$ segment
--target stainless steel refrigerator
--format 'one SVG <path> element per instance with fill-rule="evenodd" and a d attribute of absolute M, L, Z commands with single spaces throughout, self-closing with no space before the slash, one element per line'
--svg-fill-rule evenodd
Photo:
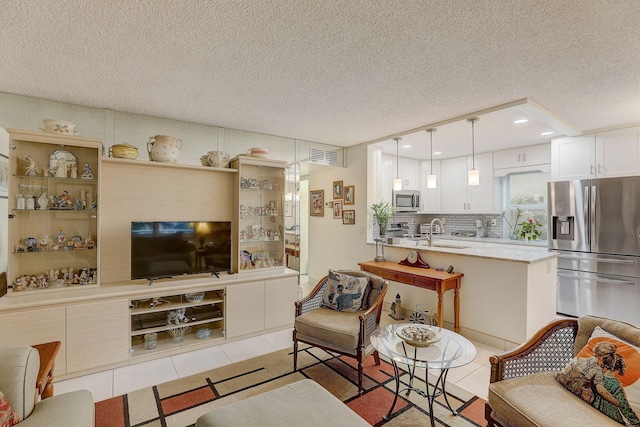
<path fill-rule="evenodd" d="M 589 314 L 617 319 L 640 325 L 640 177 L 626 177 L 554 182 L 548 184 L 549 249 L 559 251 L 558 268 L 557 309 L 558 313 L 576 316 Z"/>

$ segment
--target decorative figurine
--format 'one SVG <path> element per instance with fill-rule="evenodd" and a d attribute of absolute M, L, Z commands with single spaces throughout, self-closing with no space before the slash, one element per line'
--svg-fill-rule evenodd
<path fill-rule="evenodd" d="M 77 178 L 77 176 L 78 168 L 76 163 L 72 163 L 74 164 L 71 164 L 71 169 L 70 178 Z"/>
<path fill-rule="evenodd" d="M 25 175 L 30 176 L 37 176 L 38 174 L 38 168 L 35 162 L 31 156 L 32 155 L 27 155 L 25 159 L 27 160 L 27 166 L 25 170 Z"/>
<path fill-rule="evenodd" d="M 58 244 L 62 244 L 66 241 L 66 237 L 63 231 L 63 227 L 58 227 L 59 232 L 57 235 L 56 240 Z"/>
<path fill-rule="evenodd" d="M 85 162 L 84 165 L 84 171 L 82 175 L 81 174 L 81 178 L 86 179 L 93 179 L 94 176 L 92 172 L 89 164 Z"/>
<path fill-rule="evenodd" d="M 67 172 L 68 166 L 67 162 L 63 159 L 60 159 L 57 164 L 57 168 L 55 173 L 55 177 L 60 178 L 66 178 L 67 176 Z"/>
<path fill-rule="evenodd" d="M 404 320 L 404 317 L 402 315 L 401 302 L 401 298 L 399 293 L 397 293 L 395 300 L 395 302 L 391 305 L 390 309 L 391 313 L 389 313 L 389 316 L 393 318 L 395 320 Z"/>

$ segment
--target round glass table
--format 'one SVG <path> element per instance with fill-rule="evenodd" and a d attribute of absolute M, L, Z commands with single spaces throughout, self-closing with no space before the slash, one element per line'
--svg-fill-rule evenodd
<path fill-rule="evenodd" d="M 465 365 L 473 361 L 476 356 L 476 348 L 470 341 L 455 332 L 435 326 L 410 323 L 389 325 L 376 331 L 371 337 L 371 343 L 379 353 L 390 360 L 394 369 L 396 387 L 394 400 L 388 413 L 384 418 L 388 419 L 394 409 L 400 392 L 400 371 L 397 364 L 408 365 L 409 383 L 404 390 L 408 396 L 412 390 L 428 400 L 431 426 L 435 426 L 433 411 L 433 403 L 436 397 L 443 395 L 446 403 L 453 414 L 458 414 L 450 405 L 445 390 L 447 373 L 449 369 Z M 397 333 L 399 329 L 411 326 L 430 329 L 441 335 L 439 341 L 424 347 L 413 346 L 401 338 Z M 425 368 L 425 391 L 413 386 L 416 368 Z M 430 385 L 428 379 L 429 369 L 438 369 L 440 372 L 434 385 Z"/>

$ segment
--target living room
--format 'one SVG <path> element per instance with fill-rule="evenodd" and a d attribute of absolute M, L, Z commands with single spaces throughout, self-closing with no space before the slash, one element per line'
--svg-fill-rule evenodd
<path fill-rule="evenodd" d="M 0 128 L 38 132 L 39 120 L 53 118 L 74 122 L 78 136 L 102 140 L 100 177 L 120 176 L 119 191 L 147 182 L 154 173 L 167 180 L 179 170 L 125 165 L 108 157 L 108 148 L 125 142 L 134 145 L 140 153 L 135 163 L 147 162 L 147 141 L 153 135 L 170 135 L 183 140 L 179 160 L 186 174 L 211 177 L 218 173 L 194 171 L 204 167 L 201 157 L 211 151 L 227 151 L 233 158 L 255 147 L 267 147 L 270 160 L 282 160 L 291 179 L 285 185 L 293 203 L 291 216 L 283 219 L 285 228 L 295 231 L 287 238 L 300 244 L 298 265 L 284 276 L 301 278 L 308 291 L 331 269 L 357 270 L 360 262 L 373 260 L 378 254 L 372 239 L 377 225 L 368 207 L 380 200 L 372 178 L 370 146 L 419 131 L 427 144 L 426 128 L 446 125 L 515 100 L 533 99 L 586 135 L 638 126 L 637 80 L 633 72 L 635 35 L 629 28 L 636 9 L 634 4 L 598 5 L 597 14 L 583 5 L 546 3 L 502 11 L 490 4 L 467 8 L 465 2 L 451 6 L 407 6 L 406 11 L 384 5 L 308 7 L 286 3 L 271 7 L 248 5 L 250 20 L 244 12 L 226 4 L 218 13 L 196 2 L 183 9 L 175 5 L 164 11 L 75 4 L 55 26 L 38 14 L 44 12 L 34 5 L 9 7 L 3 19 L 15 32 L 5 58 L 16 67 L 4 71 L 0 97 Z M 475 289 L 493 282 L 485 272 L 492 269 L 498 281 L 521 276 L 523 285 L 518 294 L 531 291 L 530 284 L 538 280 L 550 283 L 555 275 L 556 261 L 546 259 L 523 266 L 513 263 L 501 270 L 460 255 L 455 248 L 436 250 L 425 249 L 420 252 L 434 266 L 446 268 L 450 264 L 465 275 L 461 290 L 463 335 L 500 351 L 514 347 L 557 314 L 548 312 L 548 286 L 539 312 L 524 304 L 501 311 L 504 316 L 526 316 L 524 320 L 501 326 L 518 328 L 517 333 L 489 330 L 486 313 L 498 313 L 489 303 L 497 303 L 497 288 Z M 100 222 L 105 226 L 116 208 L 136 213 L 139 221 L 170 221 L 172 208 L 188 221 L 233 220 L 232 208 L 218 203 L 209 185 L 185 186 L 177 202 L 163 194 L 142 193 L 134 201 L 110 189 L 101 191 Z M 388 310 L 400 292 L 406 314 L 421 303 L 430 310 L 438 305 L 438 296 L 433 292 L 392 282 L 383 307 Z M 129 277 L 129 256 L 123 258 L 111 234 L 102 229 L 97 244 L 110 243 L 109 249 L 100 248 L 102 277 Z M 333 189 L 336 182 L 355 190 L 348 220 L 332 216 Z M 453 41 L 446 25 L 437 24 L 438 36 L 432 39 L 422 29 L 433 15 L 449 19 L 471 32 Z M 126 331 L 129 346 L 129 302 L 149 289 L 138 288 L 116 312 L 124 315 L 112 327 Z M 307 161 L 311 150 L 338 154 L 338 162 L 330 166 Z M 402 261 L 412 249 L 401 245 L 385 247 L 385 257 L 392 262 Z M 454 328 L 453 292 L 443 294 L 445 327 Z M 323 190 L 322 215 L 310 215 L 309 196 Z M 64 42 L 62 28 L 75 28 L 87 46 Z M 520 27 L 513 23 L 534 12 L 546 19 Z M 444 61 L 451 52 L 464 52 L 455 64 Z M 15 200 L 0 199 L 0 209 L 11 210 Z M 505 54 L 499 40 L 516 40 Z M 497 33 L 480 37 L 489 21 Z M 108 16 L 121 16 L 126 23 L 116 27 Z M 5 254 L 15 250 L 16 241 L 2 245 Z M 242 38 L 242 28 L 252 27 L 251 37 Z M 385 33 L 373 43 L 365 40 L 378 32 Z M 425 53 L 437 47 L 437 61 Z M 57 326 L 62 330 L 65 320 L 57 315 Z M 587 49 L 577 41 L 594 40 Z M 469 134 L 461 143 L 471 150 Z M 9 145 L 2 145 L 0 153 L 9 155 Z M 0 264 L 6 271 L 8 257 L 2 257 Z M 96 373 L 95 366 L 77 372 Z M 183 28 L 192 28 L 188 35 L 179 35 Z M 145 28 L 144 37 L 132 27 Z M 16 50 L 14 46 L 43 46 Z M 231 191 L 231 172 L 225 181 Z M 289 75 L 286 64 L 296 65 Z M 102 366 L 130 364 L 120 361 Z M 585 14 L 575 17 L 575 7 Z M 211 214 L 211 206 L 223 213 Z M 485 145 L 477 154 L 489 152 Z M 492 214 L 501 221 L 501 211 Z M 168 53 L 157 47 L 166 44 Z"/>

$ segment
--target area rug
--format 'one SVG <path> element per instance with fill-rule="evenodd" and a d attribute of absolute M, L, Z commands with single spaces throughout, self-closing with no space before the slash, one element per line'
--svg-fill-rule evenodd
<path fill-rule="evenodd" d="M 408 397 L 402 392 L 388 421 L 383 419 L 391 406 L 394 397 L 395 385 L 392 366 L 384 360 L 376 366 L 372 356 L 366 359 L 363 378 L 364 394 L 359 397 L 357 385 L 357 364 L 354 359 L 335 355 L 314 347 L 310 347 L 300 351 L 298 358 L 298 372 L 292 372 L 293 358 L 291 349 L 283 350 L 159 385 L 96 403 L 96 427 L 192 427 L 199 416 L 218 407 L 306 378 L 316 381 L 372 425 L 389 427 L 429 425 L 428 406 L 426 399 L 413 392 Z M 437 426 L 484 426 L 484 400 L 454 386 L 447 385 L 448 402 L 459 414 L 454 416 L 446 405 L 443 395 L 437 398 L 433 408 Z M 413 384 L 424 389 L 424 380 L 415 379 Z M 400 378 L 406 383 L 409 376 L 404 372 Z"/>

